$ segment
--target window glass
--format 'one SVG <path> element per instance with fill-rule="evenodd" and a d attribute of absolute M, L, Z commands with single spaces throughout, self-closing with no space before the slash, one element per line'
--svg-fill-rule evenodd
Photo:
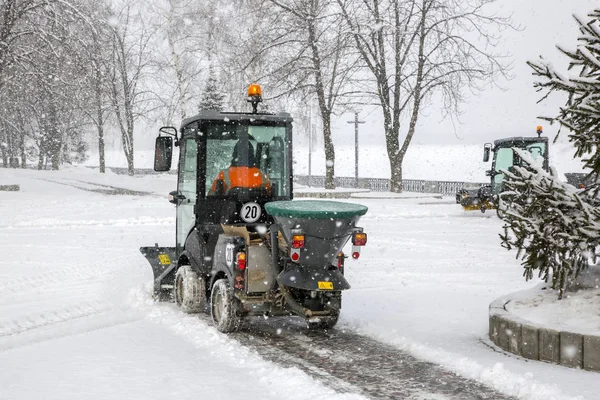
<path fill-rule="evenodd" d="M 200 135 L 206 136 L 206 170 L 205 193 L 210 194 L 213 183 L 221 171 L 226 172 L 234 161 L 234 150 L 237 143 L 241 142 L 241 148 L 249 149 L 248 144 L 251 143 L 252 154 L 240 154 L 235 160 L 242 165 L 249 161 L 267 175 L 272 187 L 273 196 L 289 196 L 290 192 L 289 181 L 289 171 L 288 147 L 286 139 L 286 127 L 274 125 L 251 125 L 246 121 L 206 121 L 201 124 Z"/>
<path fill-rule="evenodd" d="M 545 152 L 546 143 L 542 142 L 538 143 L 536 143 L 530 144 L 526 146 L 526 150 L 531 154 L 533 159 L 540 164 L 542 164 L 543 160 L 543 156 Z"/>
<path fill-rule="evenodd" d="M 196 203 L 197 167 L 197 142 L 193 139 L 186 139 L 184 146 L 184 153 L 182 169 L 180 173 L 180 178 L 179 189 L 182 194 L 193 203 Z"/>
<path fill-rule="evenodd" d="M 504 174 L 500 170 L 508 170 L 508 168 L 513 166 L 513 150 L 510 148 L 501 148 L 497 150 L 496 158 L 495 169 L 498 174 L 494 176 L 494 182 L 498 184 L 502 182 L 504 178 Z"/>
<path fill-rule="evenodd" d="M 228 139 L 218 140 L 208 139 L 206 146 L 207 151 L 206 164 L 206 188 L 205 193 L 209 193 L 213 182 L 217 177 L 220 171 L 225 171 L 231 164 L 233 151 L 237 141 L 236 139 Z"/>

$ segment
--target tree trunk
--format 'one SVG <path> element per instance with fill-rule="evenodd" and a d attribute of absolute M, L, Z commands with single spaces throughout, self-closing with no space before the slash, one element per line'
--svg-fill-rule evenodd
<path fill-rule="evenodd" d="M 400 192 L 402 191 L 402 162 L 414 135 L 419 114 L 422 97 L 424 65 L 425 61 L 424 49 L 425 35 L 425 22 L 427 14 L 427 9 L 423 8 L 421 12 L 421 22 L 419 28 L 419 41 L 417 74 L 413 91 L 413 101 L 411 117 L 407 134 L 401 148 L 396 155 L 393 162 L 396 163 L 396 176 L 392 171 L 392 187 L 396 189 Z M 395 137 L 398 138 L 398 132 L 396 132 Z"/>
<path fill-rule="evenodd" d="M 382 95 L 379 97 L 383 99 L 382 105 L 384 118 L 384 122 L 386 142 L 386 148 L 390 165 L 390 191 L 394 193 L 402 193 L 402 157 L 400 157 L 399 145 L 399 141 L 398 137 L 399 133 L 399 114 L 398 116 L 395 110 L 393 116 L 390 107 L 386 107 L 386 101 L 389 105 L 389 96 L 385 94 L 389 93 L 389 89 L 386 83 L 381 83 L 379 87 L 386 90 L 381 90 Z"/>
<path fill-rule="evenodd" d="M 400 157 L 398 152 L 395 156 L 389 156 L 391 176 L 390 183 L 390 191 L 394 193 L 402 193 L 402 180 L 403 182 L 402 173 L 402 157 Z"/>
<path fill-rule="evenodd" d="M 323 129 L 326 164 L 326 168 L 325 189 L 335 189 L 335 183 L 334 179 L 335 173 L 335 153 L 333 143 L 331 136 L 331 110 L 328 108 L 325 97 L 325 91 L 322 74 L 322 64 L 317 43 L 317 37 L 315 23 L 315 16 L 316 12 L 314 8 L 316 4 L 311 2 L 310 18 L 307 19 L 308 39 L 312 55 L 312 63 L 314 68 L 315 88 L 323 124 Z"/>
<path fill-rule="evenodd" d="M 101 173 L 105 173 L 105 146 L 103 132 L 103 128 L 100 126 L 98 126 L 98 135 L 99 157 L 99 172 Z"/>
<path fill-rule="evenodd" d="M 324 142 L 325 150 L 326 166 L 325 189 L 335 189 L 335 154 L 334 147 L 331 135 L 331 114 L 329 113 L 324 114 L 326 115 L 322 115 L 323 126 Z"/>
<path fill-rule="evenodd" d="M 39 145 L 38 166 L 38 170 L 42 170 L 44 166 L 44 157 L 47 152 L 46 144 L 46 140 L 44 138 L 44 134 L 42 131 L 42 136 L 40 139 Z"/>
<path fill-rule="evenodd" d="M 105 146 L 103 132 L 103 128 L 100 124 L 98 127 L 98 135 L 99 157 L 99 172 L 101 173 L 105 173 Z"/>
<path fill-rule="evenodd" d="M 58 132 L 58 114 L 55 107 L 54 98 L 50 98 L 48 114 L 48 126 L 46 130 L 47 133 L 46 142 L 51 160 L 51 166 L 52 170 L 58 170 L 61 162 L 62 134 Z"/>
<path fill-rule="evenodd" d="M 25 144 L 25 134 L 23 131 L 23 135 L 21 138 L 21 144 L 20 148 L 21 154 L 21 168 L 25 169 L 27 164 L 27 158 Z"/>
<path fill-rule="evenodd" d="M 96 60 L 95 65 L 95 96 L 97 119 L 98 142 L 99 160 L 99 169 L 100 173 L 105 173 L 105 148 L 103 128 L 104 121 L 103 119 L 102 96 L 102 89 L 101 84 L 102 76 L 99 63 Z"/>
<path fill-rule="evenodd" d="M 128 174 L 133 177 L 134 174 L 134 131 L 133 112 L 133 108 L 130 102 L 126 102 L 127 128 L 127 149 L 126 153 L 128 164 Z"/>
<path fill-rule="evenodd" d="M 130 152 L 127 156 L 128 171 L 128 175 L 131 176 L 135 175 L 134 174 L 134 167 L 133 152 Z"/>
<path fill-rule="evenodd" d="M 8 162 L 7 151 L 6 146 L 7 146 L 6 142 L 6 138 L 7 132 L 6 126 L 2 126 L 2 127 L 0 131 L 0 153 L 2 160 L 4 169 L 8 167 Z"/>

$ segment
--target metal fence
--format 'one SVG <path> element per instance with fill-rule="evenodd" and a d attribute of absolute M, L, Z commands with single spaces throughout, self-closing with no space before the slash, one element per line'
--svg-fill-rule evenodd
<path fill-rule="evenodd" d="M 412 192 L 432 193 L 448 195 L 455 195 L 456 191 L 466 186 L 479 186 L 489 183 L 460 182 L 454 181 L 441 181 L 419 180 L 404 179 L 402 185 L 403 191 Z M 379 178 L 358 178 L 358 188 L 363 189 L 368 189 L 374 192 L 385 192 L 390 190 L 390 180 Z M 325 184 L 325 176 L 294 175 L 294 182 L 306 186 L 324 188 Z M 336 187 L 345 188 L 356 188 L 356 181 L 354 177 L 334 177 Z M 106 167 L 116 174 L 127 174 L 127 168 Z M 136 175 L 155 174 L 152 169 L 135 169 Z M 177 170 L 171 170 L 170 173 L 174 174 Z"/>
<path fill-rule="evenodd" d="M 478 186 L 490 183 L 443 181 L 417 180 L 404 179 L 402 185 L 403 191 L 429 193 L 435 193 L 447 195 L 455 195 L 458 190 L 468 186 Z M 390 190 L 390 180 L 379 178 L 358 178 L 358 188 L 363 189 L 368 189 L 375 192 L 382 192 Z M 319 176 L 295 175 L 294 181 L 301 185 L 315 187 L 325 187 L 325 176 Z M 354 177 L 334 177 L 336 187 L 345 188 L 357 188 L 356 181 Z"/>

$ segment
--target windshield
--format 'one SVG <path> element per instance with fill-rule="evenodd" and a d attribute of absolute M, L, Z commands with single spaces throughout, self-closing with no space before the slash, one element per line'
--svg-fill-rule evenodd
<path fill-rule="evenodd" d="M 520 142 L 509 142 L 496 149 L 494 164 L 494 168 L 495 174 L 493 180 L 493 185 L 494 193 L 501 192 L 505 175 L 501 170 L 508 170 L 516 165 L 522 165 L 522 161 L 514 151 L 513 148 L 519 148 L 525 150 L 530 153 L 534 161 L 543 167 L 546 151 L 547 142 L 539 142 L 530 143 Z"/>
<path fill-rule="evenodd" d="M 258 178 L 262 186 L 268 186 L 273 197 L 290 196 L 288 147 L 286 137 L 286 125 L 250 125 L 248 121 L 207 121 L 201 123 L 199 135 L 206 137 L 206 169 L 205 192 L 208 196 L 219 195 L 215 182 L 218 177 L 225 178 L 226 184 L 225 190 L 236 186 L 247 187 L 252 187 L 254 179 Z M 229 168 L 252 172 L 248 175 L 233 179 L 233 175 L 226 175 L 226 171 L 234 171 Z"/>

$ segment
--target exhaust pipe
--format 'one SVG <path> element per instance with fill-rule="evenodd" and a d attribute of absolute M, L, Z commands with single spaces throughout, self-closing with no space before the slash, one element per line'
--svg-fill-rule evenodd
<path fill-rule="evenodd" d="M 293 312 L 307 319 L 312 317 L 319 316 L 327 316 L 331 315 L 331 311 L 314 311 L 304 307 L 294 299 L 290 293 L 285 286 L 281 285 L 280 288 L 283 295 L 285 299 L 287 304 Z"/>

